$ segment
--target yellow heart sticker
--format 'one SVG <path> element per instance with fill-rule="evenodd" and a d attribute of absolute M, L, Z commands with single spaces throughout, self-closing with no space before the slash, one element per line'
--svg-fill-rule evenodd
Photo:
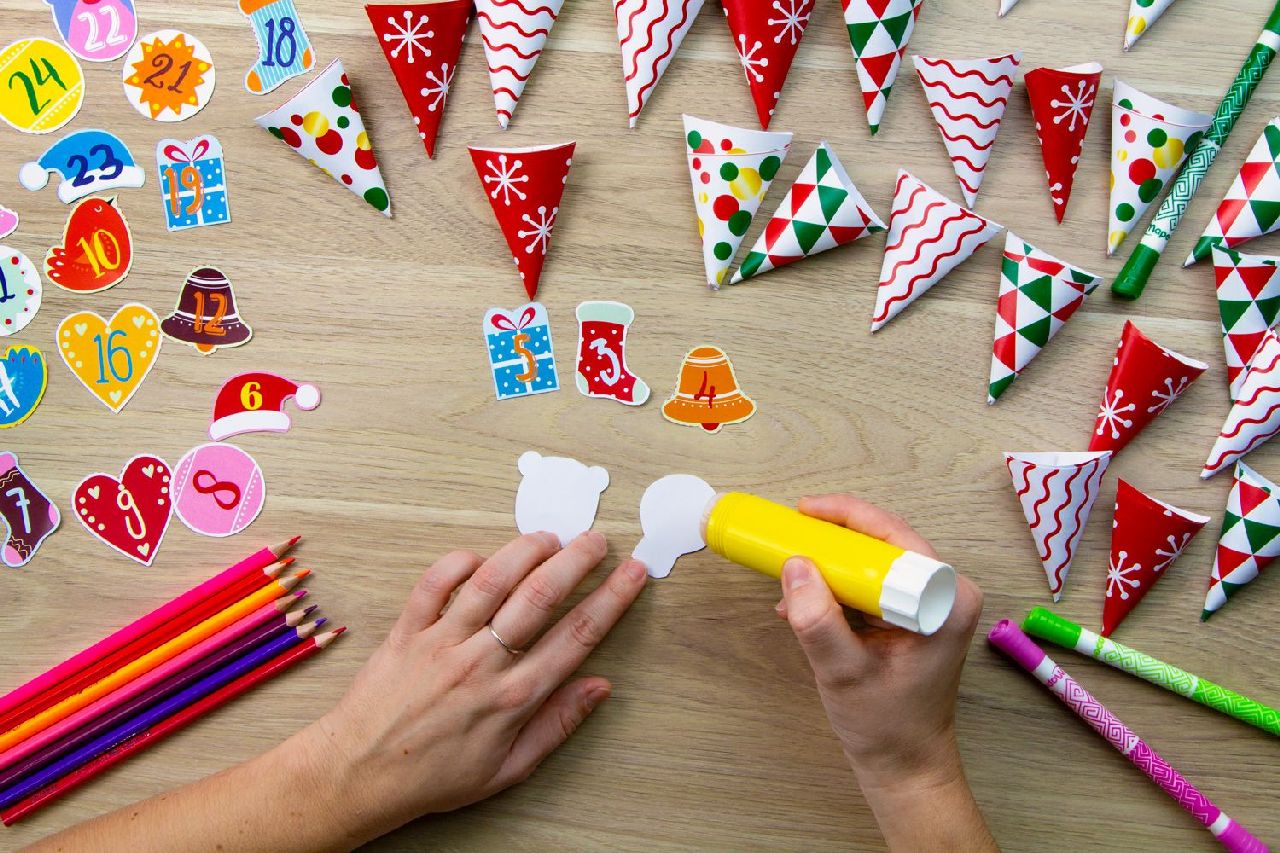
<path fill-rule="evenodd" d="M 151 369 L 158 357 L 162 342 L 159 317 L 148 306 L 131 302 L 119 309 L 109 322 L 94 312 L 81 312 L 68 316 L 60 323 L 56 333 L 56 344 L 60 354 L 70 370 L 88 390 L 114 412 L 119 412 L 129 401 Z"/>

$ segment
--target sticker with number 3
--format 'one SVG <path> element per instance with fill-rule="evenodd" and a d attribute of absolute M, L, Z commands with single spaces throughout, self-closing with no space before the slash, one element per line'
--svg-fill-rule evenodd
<path fill-rule="evenodd" d="M 44 0 L 50 5 L 55 24 L 62 39 L 75 55 L 89 62 L 104 62 L 120 58 L 130 47 L 137 36 L 137 20 L 132 0 Z"/>
<path fill-rule="evenodd" d="M 12 43 L 0 50 L 0 119 L 22 132 L 32 134 L 48 133 L 68 123 L 79 111 L 83 101 L 85 87 L 82 69 L 74 56 L 63 46 L 45 38 L 27 38 Z"/>

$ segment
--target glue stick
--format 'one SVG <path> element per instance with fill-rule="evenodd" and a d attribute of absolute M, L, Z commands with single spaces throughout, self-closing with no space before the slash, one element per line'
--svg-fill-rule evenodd
<path fill-rule="evenodd" d="M 890 623 L 927 636 L 937 631 L 950 613 L 956 593 L 956 573 L 950 565 L 752 495 L 740 493 L 719 493 L 707 504 L 702 523 L 704 539 L 710 549 L 729 560 L 779 579 L 784 562 L 795 555 L 807 558 L 814 563 L 838 601 L 861 612 L 879 617 Z"/>

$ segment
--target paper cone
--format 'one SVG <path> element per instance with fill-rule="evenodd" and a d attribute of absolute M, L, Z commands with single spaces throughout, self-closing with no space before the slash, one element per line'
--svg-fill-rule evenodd
<path fill-rule="evenodd" d="M 1002 229 L 1000 225 L 966 209 L 945 197 L 904 170 L 899 170 L 871 328 L 872 333 L 879 330 L 912 302 L 970 256 Z"/>
<path fill-rule="evenodd" d="M 814 0 L 777 0 L 770 5 L 760 0 L 723 0 L 724 13 L 763 129 L 767 129 L 778 102 L 794 57 L 813 10 Z"/>
<path fill-rule="evenodd" d="M 1110 451 L 1093 453 L 1065 452 L 1005 452 L 1005 461 L 1044 568 L 1054 602 L 1061 600 L 1063 587 L 1090 512 L 1100 490 L 1100 484 L 1111 458 Z"/>
<path fill-rule="evenodd" d="M 1266 125 L 1184 265 L 1189 266 L 1209 255 L 1213 247 L 1235 248 L 1256 237 L 1271 233 L 1280 228 L 1280 118 L 1276 118 Z"/>
<path fill-rule="evenodd" d="M 772 132 L 744 129 L 683 115 L 688 163 L 702 244 L 707 284 L 714 289 L 719 288 L 762 200 L 788 151 L 792 136 L 790 132 Z"/>
<path fill-rule="evenodd" d="M 824 140 L 788 190 L 782 202 L 731 280 L 732 284 L 826 250 L 853 242 L 869 234 L 885 231 L 885 226 L 860 193 L 831 148 Z"/>
<path fill-rule="evenodd" d="M 1127 52 L 1172 4 L 1175 0 L 1130 0 L 1130 8 L 1125 33 L 1123 47 Z"/>
<path fill-rule="evenodd" d="M 974 60 L 953 60 L 915 55 L 913 61 L 925 94 L 951 160 L 967 205 L 973 207 L 1013 84 L 1021 55 L 1020 50 L 1008 55 Z"/>
<path fill-rule="evenodd" d="M 1101 403 L 1088 450 L 1093 451 L 1109 450 L 1116 454 L 1186 390 L 1207 368 L 1206 364 L 1162 347 L 1149 339 L 1130 321 L 1126 320 Z"/>
<path fill-rule="evenodd" d="M 1237 399 L 1244 380 L 1244 369 L 1262 341 L 1264 333 L 1275 322 L 1280 311 L 1280 277 L 1277 265 L 1280 258 L 1245 254 L 1214 247 L 1212 254 L 1217 284 L 1217 294 L 1231 399 Z"/>
<path fill-rule="evenodd" d="M 629 127 L 635 127 L 640 113 L 671 61 L 703 5 L 703 0 L 615 0 L 614 8 L 629 114 Z"/>
<path fill-rule="evenodd" d="M 1239 394 L 1236 398 L 1201 472 L 1201 479 L 1207 479 L 1240 459 L 1280 431 L 1280 338 L 1273 329 L 1267 329 L 1245 372 Z"/>
<path fill-rule="evenodd" d="M 1241 462 L 1236 464 L 1233 485 L 1229 495 L 1201 619 L 1206 620 L 1242 587 L 1256 578 L 1280 553 L 1280 501 L 1277 497 L 1278 487 Z"/>
<path fill-rule="evenodd" d="M 1160 194 L 1212 121 L 1212 116 L 1180 108 L 1149 96 L 1116 79 L 1114 83 L 1112 117 L 1112 153 L 1110 207 L 1107 254 L 1112 255 Z"/>
<path fill-rule="evenodd" d="M 1000 0 L 998 15 L 1000 17 L 1006 16 L 1017 4 L 1020 0 Z"/>
<path fill-rule="evenodd" d="M 564 144 L 521 148 L 493 148 L 469 147 L 475 169 L 511 252 L 513 260 L 529 299 L 536 297 L 541 274 L 576 143 L 569 142 Z"/>
<path fill-rule="evenodd" d="M 1119 624 L 1142 599 L 1210 519 L 1206 516 L 1180 509 L 1151 497 L 1121 479 L 1118 483 L 1102 619 L 1101 636 L 1109 637 Z"/>
<path fill-rule="evenodd" d="M 382 178 L 369 135 L 366 131 L 347 76 L 340 60 L 335 59 L 303 88 L 278 108 L 256 118 L 255 122 L 389 218 L 391 213 L 389 196 Z"/>
<path fill-rule="evenodd" d="M 555 22 L 565 0 L 475 0 L 476 14 L 485 51 L 498 121 L 502 129 L 507 127 L 528 79 L 541 53 L 550 30 Z"/>
<path fill-rule="evenodd" d="M 987 403 L 993 403 L 1070 318 L 1102 281 L 1100 277 L 1069 265 L 1023 241 L 1010 230 L 1007 235 L 1002 263 Z"/>
<path fill-rule="evenodd" d="M 433 157 L 437 133 L 470 18 L 472 3 L 468 0 L 445 0 L 445 2 L 412 4 L 367 5 L 365 9 L 380 46 L 400 88 L 428 157 Z"/>
<path fill-rule="evenodd" d="M 1096 62 L 1061 69 L 1037 68 L 1025 74 L 1024 80 L 1045 168 L 1049 192 L 1057 221 L 1062 221 L 1071 192 L 1075 173 L 1083 150 L 1083 143 L 1089 124 L 1101 77 L 1102 66 Z"/>
<path fill-rule="evenodd" d="M 890 91 L 896 79 L 901 61 L 922 8 L 923 0 L 841 0 L 843 12 L 871 134 L 876 133 L 882 120 Z"/>

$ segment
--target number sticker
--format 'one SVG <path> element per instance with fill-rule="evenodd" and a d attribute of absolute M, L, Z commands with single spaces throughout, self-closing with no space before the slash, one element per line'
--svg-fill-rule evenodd
<path fill-rule="evenodd" d="M 0 430 L 18 426 L 32 415 L 42 399 L 47 386 L 47 364 L 41 351 L 32 346 L 9 346 L 0 356 Z"/>
<path fill-rule="evenodd" d="M 118 478 L 105 473 L 93 474 L 81 481 L 73 493 L 72 503 L 75 516 L 90 534 L 120 553 L 144 565 L 151 565 L 171 519 L 171 472 L 164 460 L 156 456 L 140 455 L 128 461 Z"/>
<path fill-rule="evenodd" d="M 157 145 L 157 165 L 164 205 L 166 225 L 171 232 L 199 226 L 217 224 L 230 221 L 226 190 L 222 148 L 217 139 L 209 135 L 202 135 L 186 142 L 170 139 L 161 139 Z"/>
<path fill-rule="evenodd" d="M 35 265 L 20 251 L 0 245 L 0 336 L 9 336 L 22 330 L 33 320 L 41 305 L 42 297 L 42 282 Z"/>
<path fill-rule="evenodd" d="M 0 547 L 0 561 L 10 567 L 21 567 L 31 560 L 45 539 L 57 529 L 61 520 L 59 509 L 19 465 L 16 454 L 4 451 L 0 456 L 0 513 L 6 533 L 6 540 Z"/>
<path fill-rule="evenodd" d="M 239 346 L 247 342 L 252 336 L 252 329 L 242 321 L 235 309 L 235 300 L 230 281 L 219 270 L 210 267 L 194 270 L 184 284 L 174 311 L 162 323 L 162 331 L 171 338 L 194 346 L 200 354 L 208 355 L 217 349 Z"/>
<path fill-rule="evenodd" d="M 209 428 L 210 439 L 222 441 L 230 437 L 250 432 L 287 432 L 291 425 L 291 420 L 285 409 L 286 402 L 292 399 L 299 410 L 311 411 L 320 405 L 320 393 L 316 385 L 300 384 L 278 375 L 262 372 L 254 372 L 231 377 L 221 388 L 214 402 L 212 421 Z"/>
<path fill-rule="evenodd" d="M 127 276 L 132 264 L 132 238 L 128 223 L 114 202 L 91 196 L 78 203 L 69 214 L 61 244 L 52 247 L 45 259 L 46 276 L 64 289 L 77 293 L 95 293 L 113 287 Z"/>
<path fill-rule="evenodd" d="M 159 317 L 145 305 L 131 303 L 122 307 L 109 321 L 93 312 L 82 312 L 68 316 L 58 327 L 55 338 L 59 353 L 71 371 L 89 391 L 113 412 L 119 412 L 130 400 L 152 368 L 159 354 L 162 342 Z"/>
<path fill-rule="evenodd" d="M 129 49 L 137 35 L 137 23 L 133 0 L 95 0 L 91 4 L 80 0 L 45 0 L 51 7 L 55 24 L 62 39 L 75 55 L 87 61 L 104 62 L 119 58 Z"/>
<path fill-rule="evenodd" d="M 240 0 L 239 8 L 249 19 L 259 46 L 259 60 L 246 75 L 245 86 L 251 93 L 261 95 L 273 90 L 289 78 L 306 72 L 314 65 L 315 57 L 306 34 L 301 25 L 293 0 Z"/>
<path fill-rule="evenodd" d="M 191 35 L 175 30 L 163 30 L 140 38 L 129 52 L 124 65 L 123 82 L 126 95 L 137 110 L 152 119 L 166 122 L 181 121 L 199 112 L 212 96 L 215 84 L 215 71 L 211 55 L 202 43 Z"/>
<path fill-rule="evenodd" d="M 261 511 L 265 497 L 265 484 L 261 469 L 250 455 L 232 444 L 212 443 L 198 446 L 187 453 L 175 467 L 173 498 L 175 510 L 180 520 L 194 532 L 209 536 L 224 537 L 238 533 L 250 524 Z"/>
<path fill-rule="evenodd" d="M 84 80 L 82 70 L 76 58 L 65 48 L 48 39 L 30 38 L 17 41 L 0 50 L 0 119 L 23 133 L 40 134 L 47 133 L 62 127 L 78 113 L 84 98 Z"/>
<path fill-rule="evenodd" d="M 135 163 L 131 153 L 123 141 L 113 134 L 102 130 L 91 129 L 70 132 L 48 149 L 36 160 L 23 164 L 19 170 L 19 182 L 28 190 L 39 191 L 48 185 L 50 173 L 54 173 L 62 180 L 57 186 L 58 199 L 67 204 L 85 196 L 117 188 L 142 186 L 146 175 Z"/>

